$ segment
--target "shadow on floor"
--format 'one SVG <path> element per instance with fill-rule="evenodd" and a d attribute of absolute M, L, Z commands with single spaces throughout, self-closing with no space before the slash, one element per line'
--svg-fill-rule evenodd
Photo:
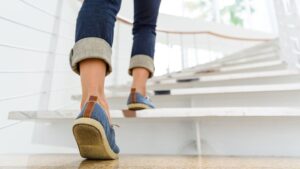
<path fill-rule="evenodd" d="M 102 169 L 118 169 L 119 167 L 119 160 L 106 160 L 102 161 L 96 160 L 83 160 L 80 164 L 78 168 L 79 169 L 95 169 L 93 168 Z"/>

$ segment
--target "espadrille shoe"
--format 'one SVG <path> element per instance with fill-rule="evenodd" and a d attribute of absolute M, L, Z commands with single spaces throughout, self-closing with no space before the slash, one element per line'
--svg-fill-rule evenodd
<path fill-rule="evenodd" d="M 115 139 L 115 132 L 112 125 L 111 125 L 104 109 L 97 101 L 97 96 L 90 96 L 88 101 L 83 107 L 80 113 L 76 119 L 73 126 L 73 133 L 77 143 L 80 153 L 83 158 L 92 159 L 101 159 L 105 160 L 110 159 L 118 159 L 119 148 L 116 144 Z"/>
<path fill-rule="evenodd" d="M 150 109 L 155 108 L 155 107 L 149 98 L 150 97 L 145 97 L 141 94 L 137 92 L 135 88 L 132 88 L 129 96 L 127 101 L 127 105 L 129 110 L 135 110 Z"/>

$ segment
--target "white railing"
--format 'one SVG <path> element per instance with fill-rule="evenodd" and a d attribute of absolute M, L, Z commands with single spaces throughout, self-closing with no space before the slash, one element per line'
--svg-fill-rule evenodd
<path fill-rule="evenodd" d="M 240 50 L 254 46 L 260 43 L 264 43 L 276 40 L 276 38 L 265 36 L 259 38 L 258 35 L 252 37 L 246 34 L 237 36 L 234 34 L 228 34 L 221 32 L 207 30 L 201 31 L 191 31 L 185 30 L 179 31 L 175 29 L 171 30 L 163 29 L 158 26 L 157 31 L 157 38 L 158 43 L 164 44 L 166 49 L 169 53 L 162 54 L 168 56 L 160 56 L 162 55 L 158 49 L 156 53 L 155 60 L 159 63 L 164 63 L 165 70 L 164 68 L 163 74 L 169 74 L 184 69 L 201 64 L 213 61 L 229 54 L 234 53 Z M 118 16 L 117 23 L 117 27 L 118 25 L 115 45 L 116 45 L 115 51 L 119 50 L 120 42 L 119 27 L 132 27 L 132 21 Z M 221 43 L 228 43 L 231 49 L 221 49 L 223 50 L 227 50 L 227 52 L 221 51 L 217 51 L 219 43 L 217 40 L 221 41 Z M 171 57 L 167 55 L 173 55 L 172 51 L 176 51 L 175 46 L 178 46 L 177 51 L 178 49 L 177 58 L 175 55 Z M 191 61 L 190 65 L 186 64 Z M 200 62 L 205 59 L 207 61 Z M 161 71 L 158 75 L 162 75 Z M 114 82 L 114 84 L 118 84 L 118 82 Z M 158 66 L 162 64 L 158 64 L 157 68 Z M 119 52 L 117 52 L 117 56 Z M 114 67 L 118 67 L 117 65 Z"/>

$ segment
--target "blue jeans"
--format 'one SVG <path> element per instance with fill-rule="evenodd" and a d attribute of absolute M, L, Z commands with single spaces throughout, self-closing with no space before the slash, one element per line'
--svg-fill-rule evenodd
<path fill-rule="evenodd" d="M 70 53 L 70 63 L 73 70 L 79 74 L 79 68 L 78 63 L 84 59 L 93 58 L 97 58 L 103 60 L 107 65 L 107 75 L 112 71 L 111 64 L 111 56 L 116 16 L 120 9 L 121 4 L 121 0 L 84 0 L 77 19 L 76 30 L 75 44 Z M 129 70 L 129 74 L 132 75 L 132 69 L 138 67 L 142 67 L 150 71 L 150 77 L 152 77 L 154 70 L 154 66 L 153 61 L 154 57 L 156 33 L 156 23 L 160 4 L 160 0 L 134 0 L 134 22 L 132 31 L 133 35 L 133 42 Z"/>

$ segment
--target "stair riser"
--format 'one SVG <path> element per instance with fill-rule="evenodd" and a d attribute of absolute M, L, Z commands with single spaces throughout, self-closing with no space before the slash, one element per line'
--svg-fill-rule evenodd
<path fill-rule="evenodd" d="M 300 82 L 300 75 L 289 75 L 289 76 L 269 77 L 246 78 L 234 79 L 223 80 L 207 81 L 188 82 L 186 83 L 174 83 L 153 85 L 148 87 L 149 90 L 168 90 L 186 88 L 208 87 L 212 87 L 231 86 L 252 85 L 261 85 L 274 84 L 295 83 Z M 124 89 L 119 91 L 125 91 L 130 89 L 128 88 L 121 88 Z"/>
<path fill-rule="evenodd" d="M 194 107 L 275 107 L 300 107 L 299 101 L 300 95 L 300 90 L 296 91 L 290 90 L 292 91 L 281 91 L 259 92 L 251 92 L 229 93 L 202 94 L 194 95 L 186 95 L 172 96 L 168 95 L 164 96 L 155 96 L 151 98 L 155 104 L 159 108 Z M 121 109 L 126 108 L 126 103 L 127 97 L 120 97 L 116 98 L 109 98 L 108 100 L 112 109 Z"/>
<path fill-rule="evenodd" d="M 247 73 L 263 71 L 276 71 L 283 70 L 287 68 L 287 65 L 285 64 L 275 64 L 273 65 L 267 66 L 249 67 L 238 68 L 232 69 L 226 69 L 219 71 L 221 72 L 207 73 L 198 73 L 196 76 L 195 74 L 182 76 L 181 75 L 179 76 L 170 77 L 162 80 L 158 80 L 161 82 L 169 81 L 171 79 L 190 79 L 194 78 L 198 76 L 207 76 L 220 75 L 224 75 L 234 73 Z"/>
<path fill-rule="evenodd" d="M 196 133 L 200 135 L 202 155 L 231 155 L 262 156 L 300 156 L 300 142 L 299 131 L 300 117 L 207 117 L 205 118 L 199 118 L 191 120 L 181 119 L 124 119 L 114 120 L 114 123 L 118 124 L 122 127 L 116 129 L 117 142 L 120 147 L 122 154 L 172 154 L 176 155 L 189 154 L 193 155 L 197 154 L 196 141 Z M 71 126 L 74 120 L 69 120 L 47 122 L 25 122 L 2 131 L 7 137 L 1 138 L 0 153 L 5 154 L 20 153 L 24 154 L 61 153 L 74 153 L 78 154 L 78 150 L 72 134 Z M 200 129 L 198 133 L 195 127 L 195 122 L 199 122 Z"/>
<path fill-rule="evenodd" d="M 268 61 L 277 60 L 278 60 L 278 56 L 274 56 L 274 54 L 270 54 L 272 55 L 269 55 L 261 57 L 262 56 L 251 58 L 246 58 L 242 60 L 238 61 L 236 61 L 228 63 L 224 63 L 223 65 L 228 66 L 234 66 L 242 64 L 248 64 L 259 63 Z"/>

